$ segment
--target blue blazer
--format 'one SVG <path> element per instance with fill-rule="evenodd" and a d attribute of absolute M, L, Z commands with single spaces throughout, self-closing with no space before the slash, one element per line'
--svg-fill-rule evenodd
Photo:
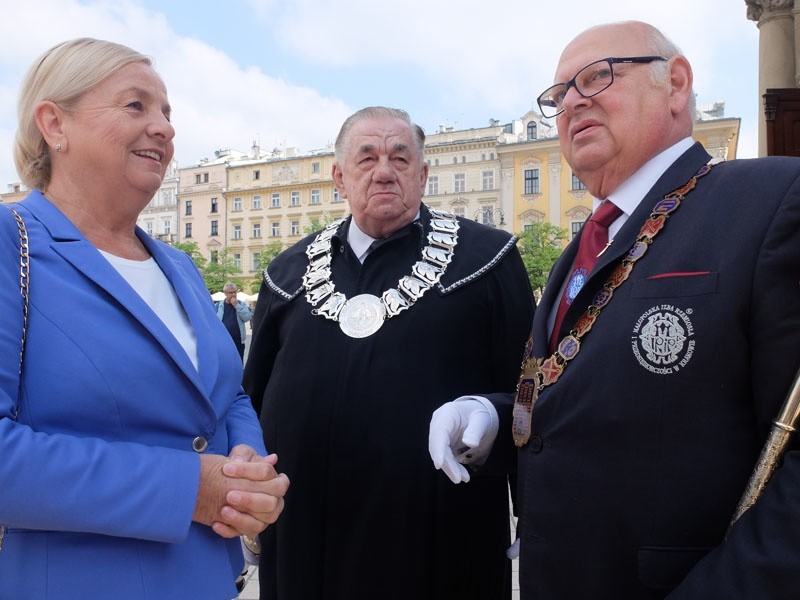
<path fill-rule="evenodd" d="M 22 325 L 17 226 L 9 210 L 0 209 L 0 295 L 4 309 L 0 314 L 0 484 L 0 523 L 8 527 L 0 554 L 0 598 L 93 598 L 140 599 L 193 598 L 223 599 L 235 597 L 234 579 L 243 565 L 239 541 L 220 538 L 210 528 L 192 522 L 199 481 L 199 459 L 192 442 L 200 436 L 208 441 L 206 452 L 227 455 L 234 445 L 245 443 L 265 455 L 260 424 L 241 386 L 241 361 L 216 313 L 199 273 L 187 255 L 149 237 L 141 229 L 136 232 L 175 289 L 197 336 L 198 370 L 166 326 L 77 228 L 39 192 L 33 192 L 19 205 L 30 239 L 30 307 L 21 394 L 17 369 Z"/>

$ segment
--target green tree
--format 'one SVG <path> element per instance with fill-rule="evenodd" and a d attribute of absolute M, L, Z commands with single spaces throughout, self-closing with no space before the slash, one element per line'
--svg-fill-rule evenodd
<path fill-rule="evenodd" d="M 319 231 L 324 228 L 331 223 L 337 219 L 326 212 L 321 216 L 311 218 L 309 226 L 305 227 L 304 231 L 306 235 Z"/>
<path fill-rule="evenodd" d="M 262 273 L 276 256 L 284 249 L 280 241 L 275 241 L 266 245 L 257 256 L 258 263 L 260 266 L 260 270 L 256 279 L 250 282 L 250 294 L 258 293 L 263 279 Z"/>
<path fill-rule="evenodd" d="M 216 260 L 209 261 L 201 271 L 206 285 L 210 293 L 221 291 L 224 284 L 230 281 L 237 285 L 237 289 L 244 290 L 244 281 L 242 277 L 236 277 L 241 274 L 241 269 L 235 265 L 231 254 L 229 248 L 223 247 L 216 255 Z"/>
<path fill-rule="evenodd" d="M 535 222 L 519 235 L 518 248 L 522 257 L 532 288 L 537 297 L 541 295 L 553 264 L 560 255 L 563 249 L 563 243 L 567 238 L 567 230 L 546 222 Z"/>
<path fill-rule="evenodd" d="M 201 272 L 202 273 L 208 261 L 202 255 L 196 242 L 176 242 L 172 245 L 178 249 L 183 251 L 190 257 Z"/>

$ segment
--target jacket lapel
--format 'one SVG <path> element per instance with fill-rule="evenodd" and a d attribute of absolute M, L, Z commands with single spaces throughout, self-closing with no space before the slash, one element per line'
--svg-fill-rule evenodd
<path fill-rule="evenodd" d="M 85 277 L 113 298 L 119 306 L 141 324 L 165 350 L 192 383 L 206 396 L 208 388 L 203 385 L 197 371 L 183 348 L 162 321 L 116 270 L 64 215 L 38 192 L 33 192 L 25 203 L 25 207 L 40 221 L 50 234 L 52 249 L 61 256 Z M 163 250 L 159 249 L 153 255 L 181 298 L 195 295 L 187 293 L 188 286 L 177 274 L 172 261 Z M 184 306 L 198 336 L 202 330 L 196 329 L 200 325 L 197 312 L 193 305 L 191 313 L 188 307 Z M 140 238 L 153 254 L 155 240 L 145 240 L 148 236 L 141 231 Z M 198 353 L 208 362 L 206 345 L 198 338 Z M 163 269 L 165 264 L 169 265 L 168 269 Z"/>
<path fill-rule="evenodd" d="M 695 143 L 668 168 L 646 195 L 615 237 L 614 242 L 599 258 L 586 283 L 576 297 L 566 314 L 561 329 L 560 336 L 564 336 L 591 303 L 594 296 L 615 267 L 632 247 L 643 225 L 650 215 L 654 206 L 667 194 L 684 184 L 711 158 L 700 143 Z M 534 355 L 539 356 L 546 356 L 548 343 L 547 320 L 553 305 L 560 300 L 559 292 L 575 257 L 580 239 L 580 234 L 571 241 L 554 266 L 544 293 L 535 314 L 534 325 Z"/>
<path fill-rule="evenodd" d="M 163 245 L 152 238 L 141 229 L 137 228 L 137 235 L 153 256 L 161 269 L 175 289 L 197 337 L 198 369 L 205 390 L 210 393 L 216 380 L 219 368 L 218 354 L 215 348 L 215 343 L 207 338 L 209 327 L 208 314 L 213 314 L 211 297 L 204 288 L 200 290 L 190 285 L 191 279 L 199 276 L 195 273 L 188 271 L 191 266 L 188 261 L 182 263 L 170 254 Z"/>

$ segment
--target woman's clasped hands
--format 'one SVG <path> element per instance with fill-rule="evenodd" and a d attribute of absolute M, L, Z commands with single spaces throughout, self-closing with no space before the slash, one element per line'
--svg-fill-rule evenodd
<path fill-rule="evenodd" d="M 255 537 L 268 526 L 276 521 L 283 509 L 285 495 L 290 484 L 287 475 L 276 472 L 277 455 L 260 456 L 251 446 L 239 445 L 233 448 L 229 457 L 211 454 L 200 455 L 200 482 L 193 520 L 211 527 L 220 536 L 230 538 L 245 535 Z"/>

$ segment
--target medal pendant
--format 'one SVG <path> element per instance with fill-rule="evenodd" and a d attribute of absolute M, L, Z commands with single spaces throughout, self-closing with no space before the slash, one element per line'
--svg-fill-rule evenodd
<path fill-rule="evenodd" d="M 339 313 L 339 324 L 342 331 L 351 338 L 362 338 L 370 336 L 380 329 L 386 317 L 386 310 L 379 298 L 370 294 L 361 294 L 350 299 L 346 302 Z"/>
<path fill-rule="evenodd" d="M 517 389 L 512 416 L 512 433 L 515 445 L 520 448 L 527 443 L 531 434 L 532 411 L 538 396 L 538 390 L 540 383 L 539 369 L 540 361 L 536 359 L 527 359 L 524 364 Z"/>

